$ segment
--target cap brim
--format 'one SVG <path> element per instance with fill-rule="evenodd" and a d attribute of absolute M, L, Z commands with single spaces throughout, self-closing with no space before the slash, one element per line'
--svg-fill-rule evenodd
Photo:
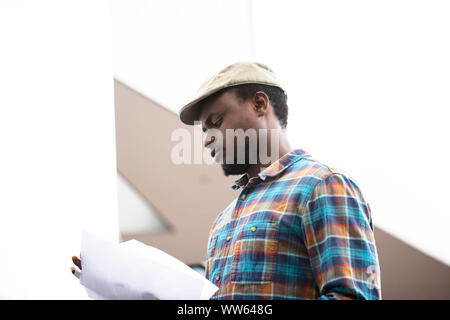
<path fill-rule="evenodd" d="M 194 125 L 194 122 L 199 120 L 200 113 L 199 104 L 204 100 L 215 93 L 225 88 L 229 88 L 243 84 L 260 84 L 277 87 L 285 91 L 279 84 L 269 82 L 257 81 L 243 81 L 216 88 L 196 98 L 186 105 L 180 110 L 180 120 L 185 124 L 190 125 Z"/>
<path fill-rule="evenodd" d="M 190 125 L 194 125 L 194 122 L 199 120 L 200 112 L 199 104 L 204 100 L 215 93 L 223 89 L 232 86 L 227 86 L 218 88 L 212 90 L 205 94 L 195 99 L 183 107 L 180 112 L 180 120 L 185 124 Z"/>

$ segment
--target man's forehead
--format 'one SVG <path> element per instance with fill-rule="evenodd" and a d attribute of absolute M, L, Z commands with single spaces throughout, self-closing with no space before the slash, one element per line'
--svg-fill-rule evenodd
<path fill-rule="evenodd" d="M 199 116 L 199 120 L 203 122 L 207 119 L 208 115 L 215 112 L 218 112 L 227 105 L 224 103 L 230 100 L 228 99 L 232 99 L 235 96 L 233 92 L 235 90 L 225 90 L 227 91 L 223 92 L 217 96 L 214 96 L 209 98 L 200 105 Z"/>
<path fill-rule="evenodd" d="M 204 122 L 209 114 L 213 111 L 214 107 L 214 104 L 211 103 L 211 101 L 207 101 L 203 103 L 202 103 L 199 110 L 199 121 Z"/>

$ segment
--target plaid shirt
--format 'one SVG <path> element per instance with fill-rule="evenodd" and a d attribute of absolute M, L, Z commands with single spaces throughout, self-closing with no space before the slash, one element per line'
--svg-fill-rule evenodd
<path fill-rule="evenodd" d="M 232 189 L 241 189 L 239 196 L 217 217 L 210 231 L 206 263 L 206 277 L 220 288 L 211 299 L 381 299 L 379 267 L 370 208 L 355 182 L 348 176 L 315 160 L 303 150 L 297 149 L 285 155 L 255 177 L 248 179 L 247 174 L 237 180 Z"/>

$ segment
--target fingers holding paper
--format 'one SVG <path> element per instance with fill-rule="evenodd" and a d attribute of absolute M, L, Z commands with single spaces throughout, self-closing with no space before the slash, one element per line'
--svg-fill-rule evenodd
<path fill-rule="evenodd" d="M 76 256 L 72 256 L 72 261 L 79 269 L 79 270 L 76 268 L 72 266 L 71 269 L 72 274 L 79 279 L 80 279 L 82 267 L 82 264 L 81 259 L 80 259 Z"/>
<path fill-rule="evenodd" d="M 82 268 L 82 264 L 80 258 L 79 258 L 76 256 L 72 256 L 72 260 L 75 265 L 81 270 Z"/>

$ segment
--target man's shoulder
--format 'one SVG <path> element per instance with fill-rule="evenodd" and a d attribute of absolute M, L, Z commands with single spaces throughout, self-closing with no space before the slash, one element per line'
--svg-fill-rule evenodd
<path fill-rule="evenodd" d="M 350 185 L 354 188 L 358 188 L 357 184 L 353 178 L 345 171 L 337 167 L 334 167 L 312 157 L 304 157 L 290 166 L 279 178 L 281 181 L 285 181 L 290 185 L 296 187 L 292 189 L 297 193 L 301 193 L 306 198 L 308 199 L 315 187 L 322 183 L 326 183 L 330 180 L 339 180 L 346 184 Z"/>
<path fill-rule="evenodd" d="M 315 184 L 327 178 L 331 175 L 335 173 L 341 173 L 341 170 L 331 167 L 320 161 L 312 157 L 304 157 L 290 166 L 279 179 L 288 180 L 293 179 L 303 183 Z"/>
<path fill-rule="evenodd" d="M 222 225 L 222 223 L 229 214 L 231 214 L 235 206 L 237 199 L 234 199 L 225 209 L 219 212 L 214 221 L 212 227 L 211 225 L 211 230 L 214 229 L 218 228 L 217 227 Z"/>
<path fill-rule="evenodd" d="M 348 196 L 350 195 L 362 203 L 368 204 L 359 184 L 349 173 L 338 167 L 333 167 L 311 157 L 302 159 L 297 163 L 293 164 L 292 168 L 286 173 L 286 177 L 296 180 L 291 183 L 296 186 L 292 189 L 296 199 L 304 204 L 311 200 L 311 196 L 321 196 L 325 195 L 330 196 L 334 195 L 339 196 Z"/>

